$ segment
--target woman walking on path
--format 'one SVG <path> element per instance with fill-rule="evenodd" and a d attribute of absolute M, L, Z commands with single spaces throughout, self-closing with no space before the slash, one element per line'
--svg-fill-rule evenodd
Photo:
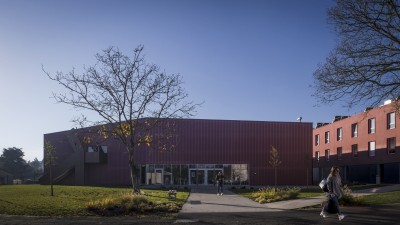
<path fill-rule="evenodd" d="M 328 210 L 329 212 L 328 207 L 330 208 L 333 203 L 333 208 L 336 213 L 337 211 L 339 221 L 341 221 L 345 216 L 340 211 L 339 203 L 339 199 L 343 196 L 343 193 L 341 187 L 342 183 L 341 182 L 340 171 L 338 167 L 337 166 L 333 166 L 327 179 L 327 185 L 328 191 L 327 200 L 323 207 L 322 211 L 320 215 L 326 218 L 327 216 Z"/>

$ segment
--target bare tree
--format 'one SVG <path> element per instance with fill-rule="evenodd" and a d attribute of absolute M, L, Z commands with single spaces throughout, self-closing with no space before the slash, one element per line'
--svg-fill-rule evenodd
<path fill-rule="evenodd" d="M 53 167 L 55 164 L 55 148 L 51 143 L 50 141 L 45 141 L 44 145 L 45 159 L 44 165 L 49 168 L 49 175 L 51 190 L 51 196 L 54 196 L 53 187 L 53 178 L 52 173 Z"/>
<path fill-rule="evenodd" d="M 383 100 L 392 99 L 398 99 L 400 95 L 400 10 L 399 1 L 395 0 L 336 0 L 336 5 L 328 10 L 328 22 L 333 24 L 334 29 L 340 38 L 340 42 L 327 58 L 324 64 L 320 65 L 314 73 L 314 82 L 315 92 L 314 96 L 322 103 L 328 103 L 340 100 L 343 100 L 349 108 L 357 104 L 366 104 L 369 106 L 378 106 Z"/>
<path fill-rule="evenodd" d="M 282 163 L 279 158 L 279 153 L 277 149 L 273 146 L 271 144 L 270 157 L 269 164 L 273 167 L 274 171 L 275 178 L 274 183 L 276 189 L 277 183 L 277 170 L 278 168 L 281 164 Z"/>
<path fill-rule="evenodd" d="M 90 121 L 83 115 L 73 120 L 84 128 L 88 122 L 92 125 L 100 125 L 98 132 L 105 138 L 116 137 L 123 143 L 126 150 L 129 154 L 129 162 L 133 191 L 139 191 L 138 178 L 137 179 L 138 170 L 135 164 L 135 152 L 142 143 L 154 147 L 157 138 L 159 145 L 156 146 L 158 150 L 168 150 L 174 146 L 166 143 L 172 138 L 173 124 L 168 122 L 168 118 L 175 118 L 190 117 L 199 104 L 186 101 L 188 95 L 182 86 L 183 82 L 180 75 L 172 74 L 167 74 L 154 64 L 147 64 L 142 54 L 143 46 L 139 46 L 134 50 L 132 58 L 125 55 L 117 48 L 111 47 L 96 55 L 97 63 L 93 66 L 85 67 L 80 75 L 74 70 L 66 74 L 59 72 L 54 76 L 43 70 L 51 80 L 55 81 L 66 89 L 67 93 L 52 94 L 57 102 L 68 104 L 78 109 L 82 109 L 96 112 L 102 118 L 97 121 Z M 90 136 L 85 140 L 90 142 Z"/>

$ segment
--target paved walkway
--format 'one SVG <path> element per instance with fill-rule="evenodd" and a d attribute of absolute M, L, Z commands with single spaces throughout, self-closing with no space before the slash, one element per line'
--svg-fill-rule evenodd
<path fill-rule="evenodd" d="M 216 191 L 213 189 L 200 189 L 192 188 L 189 198 L 187 202 L 183 207 L 180 213 L 194 213 L 217 212 L 256 212 L 275 211 L 279 211 L 279 209 L 273 209 L 269 208 L 266 204 L 260 204 L 249 199 L 241 196 L 230 191 L 224 189 L 224 195 L 220 196 L 216 195 Z"/>
<path fill-rule="evenodd" d="M 216 191 L 213 189 L 206 189 L 192 188 L 188 201 L 183 207 L 180 213 L 189 213 L 222 212 L 267 212 L 296 209 L 319 205 L 326 198 L 323 196 L 283 201 L 264 204 L 260 204 L 249 199 L 234 193 L 228 190 L 224 190 L 224 195 L 220 196 L 216 195 Z M 358 196 L 397 190 L 400 190 L 400 184 L 393 185 L 363 190 L 354 192 L 354 195 Z"/>
<path fill-rule="evenodd" d="M 236 194 L 228 190 L 224 190 L 224 196 L 217 196 L 214 189 L 199 189 L 193 187 L 187 202 L 183 207 L 174 223 L 183 224 L 262 224 L 325 224 L 337 224 L 338 221 L 336 216 L 331 216 L 328 218 L 323 218 L 319 216 L 320 208 L 310 207 L 320 205 L 325 198 L 325 196 L 292 200 L 263 204 L 257 203 L 247 198 Z M 341 224 L 352 224 L 356 225 L 361 224 L 369 225 L 382 224 L 398 224 L 398 212 L 400 208 L 400 203 L 395 205 L 375 207 L 341 207 L 346 215 L 345 221 L 341 221 Z M 358 195 L 365 195 L 396 190 L 400 190 L 400 184 L 396 185 L 382 187 L 359 191 L 353 194 Z"/>

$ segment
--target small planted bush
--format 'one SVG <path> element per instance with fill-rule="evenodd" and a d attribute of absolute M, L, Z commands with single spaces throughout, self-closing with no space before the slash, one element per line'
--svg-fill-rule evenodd
<path fill-rule="evenodd" d="M 350 205 L 364 205 L 364 203 L 360 197 L 355 196 L 352 194 L 352 190 L 346 185 L 344 185 L 342 189 L 343 191 L 343 195 L 339 202 L 341 205 L 345 205 L 349 206 Z"/>
<path fill-rule="evenodd" d="M 297 197 L 301 189 L 296 187 L 292 188 L 274 188 L 268 187 L 266 188 L 261 188 L 256 192 L 252 193 L 252 199 L 253 199 L 261 204 L 278 201 L 293 199 Z"/>
<path fill-rule="evenodd" d="M 121 197 L 111 198 L 107 197 L 107 198 L 89 202 L 86 207 L 88 211 L 98 215 L 109 216 L 126 215 L 137 214 L 141 214 L 153 212 L 160 213 L 165 212 L 174 213 L 180 211 L 180 206 L 174 202 L 154 202 L 150 200 L 148 196 L 140 194 L 135 194 L 127 193 L 120 196 Z"/>

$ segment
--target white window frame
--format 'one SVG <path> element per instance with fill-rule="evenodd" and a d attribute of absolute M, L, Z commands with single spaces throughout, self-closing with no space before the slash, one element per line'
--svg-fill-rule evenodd
<path fill-rule="evenodd" d="M 341 147 L 337 147 L 337 158 L 338 160 L 342 160 L 343 154 L 343 148 Z M 340 153 L 339 151 L 340 149 Z"/>
<path fill-rule="evenodd" d="M 318 146 L 320 143 L 320 135 L 318 134 L 316 135 L 315 136 L 315 146 Z"/>
<path fill-rule="evenodd" d="M 338 128 L 337 129 L 337 141 L 341 141 L 343 137 L 343 131 L 342 127 Z"/>
<path fill-rule="evenodd" d="M 330 143 L 330 131 L 326 131 L 325 134 L 325 142 L 326 144 Z"/>
<path fill-rule="evenodd" d="M 388 129 L 394 129 L 396 127 L 395 120 L 395 112 L 391 112 L 390 114 L 389 112 L 387 119 L 388 119 L 387 123 L 388 121 Z"/>
<path fill-rule="evenodd" d="M 370 157 L 374 157 L 376 153 L 376 142 L 374 141 L 370 141 L 369 143 L 368 141 L 369 155 Z"/>
<path fill-rule="evenodd" d="M 368 120 L 368 133 L 373 134 L 371 133 L 375 133 L 376 122 L 375 118 L 372 118 Z"/>
<path fill-rule="evenodd" d="M 395 154 L 396 152 L 395 153 L 396 147 L 396 138 L 394 137 L 390 137 L 392 138 L 387 138 L 387 146 L 388 154 Z"/>
<path fill-rule="evenodd" d="M 350 147 L 352 148 L 352 152 L 353 158 L 358 158 L 358 154 L 359 156 L 358 151 L 358 145 L 356 144 L 354 144 Z"/>
<path fill-rule="evenodd" d="M 359 124 L 355 123 L 351 125 L 352 133 L 352 137 L 358 137 L 358 125 Z"/>
<path fill-rule="evenodd" d="M 330 149 L 326 149 L 325 151 L 325 155 L 326 161 L 329 161 L 330 159 Z"/>

